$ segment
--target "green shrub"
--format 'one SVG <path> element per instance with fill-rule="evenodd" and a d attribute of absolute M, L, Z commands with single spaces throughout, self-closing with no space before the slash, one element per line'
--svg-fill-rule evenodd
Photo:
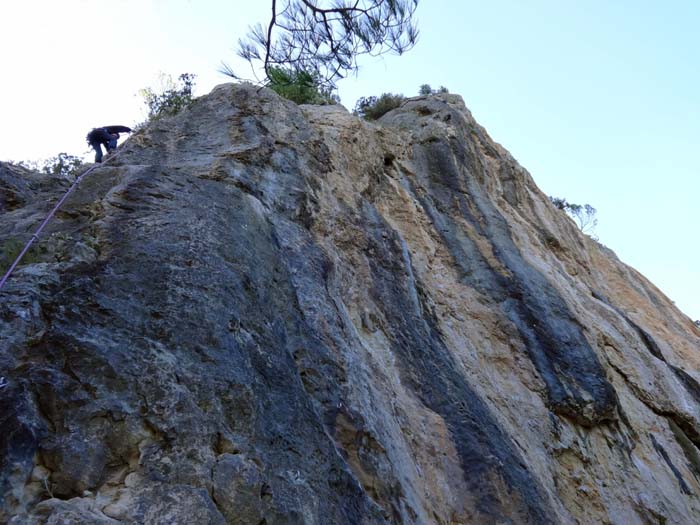
<path fill-rule="evenodd" d="M 84 165 L 82 158 L 62 152 L 56 156 L 48 159 L 36 161 L 26 161 L 12 162 L 11 164 L 23 167 L 30 170 L 50 175 L 65 177 L 76 177 Z"/>
<path fill-rule="evenodd" d="M 404 95 L 385 93 L 378 97 L 373 96 L 367 97 L 362 97 L 358 100 L 354 109 L 353 113 L 367 120 L 377 120 L 389 111 L 398 107 L 402 104 L 405 99 Z"/>
<path fill-rule="evenodd" d="M 316 76 L 308 72 L 300 70 L 285 69 L 278 67 L 271 67 L 268 74 L 269 80 L 268 86 L 279 95 L 292 101 L 298 104 L 312 104 L 321 105 L 336 104 L 339 100 L 337 96 L 333 94 L 331 89 L 320 85 Z"/>
<path fill-rule="evenodd" d="M 71 176 L 77 176 L 83 165 L 83 160 L 79 157 L 62 152 L 55 157 L 45 160 L 41 170 L 43 173 L 52 175 L 68 177 Z"/>
<path fill-rule="evenodd" d="M 429 84 L 424 84 L 419 87 L 419 95 L 424 95 L 422 96 L 441 93 L 449 93 L 449 90 L 444 86 L 440 86 L 437 90 L 433 90 Z"/>
<path fill-rule="evenodd" d="M 161 75 L 161 89 L 159 93 L 150 88 L 141 89 L 139 93 L 144 100 L 144 104 L 148 107 L 148 120 L 166 116 L 172 116 L 189 106 L 193 99 L 192 92 L 194 85 L 195 75 L 187 73 L 179 75 L 177 84 L 169 75 Z"/>

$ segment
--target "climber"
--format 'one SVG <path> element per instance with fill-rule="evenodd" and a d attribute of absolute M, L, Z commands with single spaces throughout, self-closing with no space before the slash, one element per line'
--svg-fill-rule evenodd
<path fill-rule="evenodd" d="M 119 133 L 129 133 L 132 131 L 129 127 L 117 125 L 118 126 L 108 126 L 92 129 L 86 137 L 87 142 L 95 151 L 95 162 L 100 163 L 103 157 L 101 146 L 104 145 L 108 154 L 114 151 L 117 146 L 117 141 L 119 138 Z"/>

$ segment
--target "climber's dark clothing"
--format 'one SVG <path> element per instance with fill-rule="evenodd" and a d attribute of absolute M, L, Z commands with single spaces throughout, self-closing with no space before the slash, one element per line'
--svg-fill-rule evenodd
<path fill-rule="evenodd" d="M 131 128 L 125 126 L 119 125 L 114 125 L 112 126 L 105 126 L 104 128 L 108 133 L 113 134 L 125 133 L 129 133 L 132 131 Z"/>
<path fill-rule="evenodd" d="M 95 163 L 100 163 L 103 157 L 101 146 L 104 145 L 108 153 L 116 149 L 119 136 L 119 132 L 131 132 L 131 129 L 125 126 L 105 126 L 107 127 L 95 128 L 89 132 L 86 139 L 89 144 L 96 152 L 95 159 Z"/>
<path fill-rule="evenodd" d="M 115 149 L 117 145 L 118 134 L 112 134 L 108 132 L 107 128 L 95 128 L 87 135 L 86 139 L 91 147 L 95 150 L 95 163 L 101 163 L 103 154 L 102 151 L 102 145 L 104 145 L 107 152 L 108 153 Z"/>

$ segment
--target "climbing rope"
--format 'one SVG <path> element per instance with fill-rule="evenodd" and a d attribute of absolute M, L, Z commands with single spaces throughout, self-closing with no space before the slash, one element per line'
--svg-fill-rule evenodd
<path fill-rule="evenodd" d="M 34 241 L 38 240 L 39 236 L 44 228 L 49 222 L 56 212 L 71 193 L 78 185 L 83 178 L 97 168 L 103 165 L 103 164 L 96 164 L 76 178 L 76 179 L 67 191 L 54 207 L 35 232 L 31 237 L 13 263 L 5 274 L 0 282 L 0 290 L 1 290 L 18 264 L 34 242 Z M 104 164 L 109 163 L 117 157 L 119 153 L 117 151 L 110 159 L 106 160 Z"/>

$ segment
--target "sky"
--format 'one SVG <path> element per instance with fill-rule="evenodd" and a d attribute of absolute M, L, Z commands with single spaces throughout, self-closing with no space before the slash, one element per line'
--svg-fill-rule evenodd
<path fill-rule="evenodd" d="M 700 250 L 698 242 L 700 178 L 700 2 L 694 0 L 528 0 L 421 0 L 416 15 L 420 36 L 417 46 L 406 54 L 361 60 L 360 74 L 339 82 L 340 101 L 351 110 L 359 97 L 389 92 L 416 95 L 421 84 L 443 85 L 461 96 L 479 123 L 527 169 L 543 192 L 597 208 L 598 239 L 659 287 L 689 317 L 700 320 Z M 37 160 L 65 152 L 90 158 L 83 136 L 94 126 L 110 124 L 132 125 L 145 119 L 146 111 L 138 91 L 146 87 L 158 88 L 161 72 L 175 77 L 184 72 L 196 74 L 196 94 L 201 95 L 229 79 L 218 72 L 223 60 L 245 75 L 249 69 L 235 54 L 237 39 L 245 36 L 249 24 L 269 22 L 271 2 L 240 0 L 73 0 L 49 1 L 0 2 L 0 72 L 0 160 Z"/>

